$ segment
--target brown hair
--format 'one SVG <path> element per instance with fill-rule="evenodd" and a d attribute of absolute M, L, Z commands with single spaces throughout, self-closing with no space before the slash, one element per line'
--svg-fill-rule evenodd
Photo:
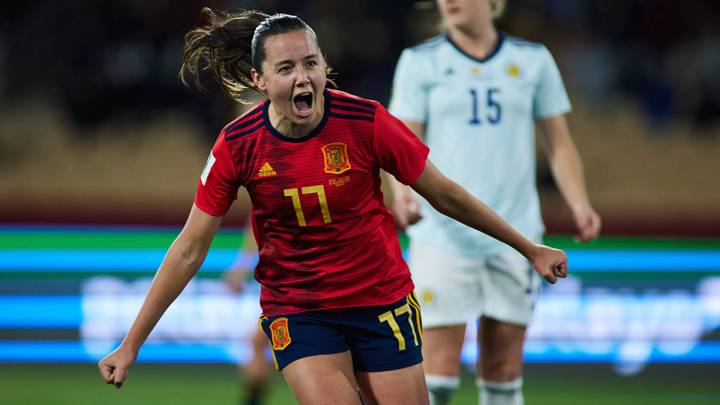
<path fill-rule="evenodd" d="M 316 33 L 299 17 L 285 14 L 268 15 L 258 11 L 244 10 L 236 13 L 216 12 L 206 7 L 201 11 L 209 19 L 209 25 L 194 29 L 186 34 L 182 63 L 179 74 L 180 80 L 189 87 L 187 75 L 191 76 L 194 84 L 200 89 L 204 89 L 199 76 L 204 70 L 212 70 L 215 78 L 229 97 L 241 103 L 246 103 L 242 95 L 247 88 L 260 92 L 255 86 L 250 73 L 252 68 L 261 73 L 266 54 L 264 45 L 267 37 L 284 33 L 305 30 L 317 41 Z"/>
<path fill-rule="evenodd" d="M 502 16 L 505 10 L 507 4 L 506 0 L 491 0 L 491 13 L 493 20 L 497 20 L 498 19 Z"/>

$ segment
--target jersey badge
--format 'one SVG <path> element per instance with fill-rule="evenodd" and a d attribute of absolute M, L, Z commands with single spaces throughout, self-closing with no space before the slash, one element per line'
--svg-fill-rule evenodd
<path fill-rule="evenodd" d="M 288 318 L 283 317 L 275 319 L 270 325 L 270 328 L 272 336 L 272 346 L 273 350 L 284 350 L 292 341 L 289 331 L 288 322 Z"/>
<path fill-rule="evenodd" d="M 506 70 L 507 74 L 511 77 L 516 78 L 520 77 L 521 72 L 519 66 L 516 64 L 512 63 L 507 66 Z"/>
<path fill-rule="evenodd" d="M 476 75 L 480 75 L 482 71 L 480 68 L 481 67 L 473 67 L 471 70 L 472 73 Z"/>
<path fill-rule="evenodd" d="M 334 142 L 326 145 L 323 145 L 321 149 L 324 156 L 324 172 L 331 174 L 339 174 L 351 169 L 351 163 L 350 165 L 346 144 L 338 142 Z"/>
<path fill-rule="evenodd" d="M 265 162 L 258 172 L 258 176 L 261 177 L 266 177 L 273 176 L 277 175 L 277 173 L 268 162 Z"/>
<path fill-rule="evenodd" d="M 429 289 L 424 289 L 421 293 L 421 298 L 423 302 L 423 303 L 428 305 L 433 303 L 435 300 L 435 295 L 433 291 Z"/>

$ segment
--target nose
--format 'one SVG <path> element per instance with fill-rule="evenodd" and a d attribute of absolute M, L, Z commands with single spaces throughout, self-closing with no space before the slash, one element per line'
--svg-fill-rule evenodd
<path fill-rule="evenodd" d="M 310 82 L 308 73 L 304 67 L 301 66 L 296 69 L 297 75 L 296 83 L 298 86 L 302 86 L 307 84 Z"/>

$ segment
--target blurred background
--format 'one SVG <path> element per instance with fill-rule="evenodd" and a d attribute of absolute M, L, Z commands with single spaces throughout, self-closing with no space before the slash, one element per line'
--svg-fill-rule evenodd
<path fill-rule="evenodd" d="M 257 321 L 257 285 L 238 295 L 228 291 L 221 276 L 236 258 L 249 205 L 244 195 L 236 202 L 198 277 L 166 314 L 145 346 L 126 390 L 111 392 L 94 374 L 93 363 L 118 344 L 136 313 L 155 270 L 186 217 L 209 150 L 219 130 L 242 110 L 212 84 L 207 93 L 184 88 L 177 78 L 185 32 L 202 23 L 200 8 L 234 9 L 241 7 L 299 15 L 315 29 L 340 89 L 388 104 L 394 67 L 401 50 L 439 33 L 437 12 L 432 1 L 204 1 L 135 0 L 94 2 L 38 0 L 3 4 L 0 20 L 0 393 L 0 403 L 96 403 L 99 395 L 105 403 L 233 403 L 235 396 L 233 364 L 247 360 L 247 341 Z M 720 403 L 720 213 L 720 3 L 715 1 L 511 0 L 498 26 L 509 34 L 545 44 L 556 58 L 574 107 L 568 122 L 584 161 L 591 198 L 604 220 L 604 237 L 586 246 L 573 243 L 571 219 L 543 162 L 539 162 L 539 181 L 549 243 L 568 250 L 574 276 L 542 293 L 527 344 L 526 397 L 529 403 Z M 472 375 L 468 373 L 455 403 L 475 403 Z M 293 403 L 283 382 L 277 379 L 270 403 Z M 469 364 L 475 356 L 475 347 L 468 343 L 463 356 Z"/>

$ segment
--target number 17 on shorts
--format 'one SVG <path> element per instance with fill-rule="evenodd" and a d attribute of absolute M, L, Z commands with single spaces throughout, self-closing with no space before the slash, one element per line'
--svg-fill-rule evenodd
<path fill-rule="evenodd" d="M 268 318 L 260 317 L 260 325 L 267 336 L 275 359 L 277 368 L 281 370 L 293 361 L 309 356 L 338 353 L 349 351 L 352 356 L 355 370 L 366 372 L 388 371 L 403 368 L 422 362 L 421 348 L 422 344 L 422 324 L 419 306 L 413 293 L 390 305 L 333 310 L 315 311 Z"/>

